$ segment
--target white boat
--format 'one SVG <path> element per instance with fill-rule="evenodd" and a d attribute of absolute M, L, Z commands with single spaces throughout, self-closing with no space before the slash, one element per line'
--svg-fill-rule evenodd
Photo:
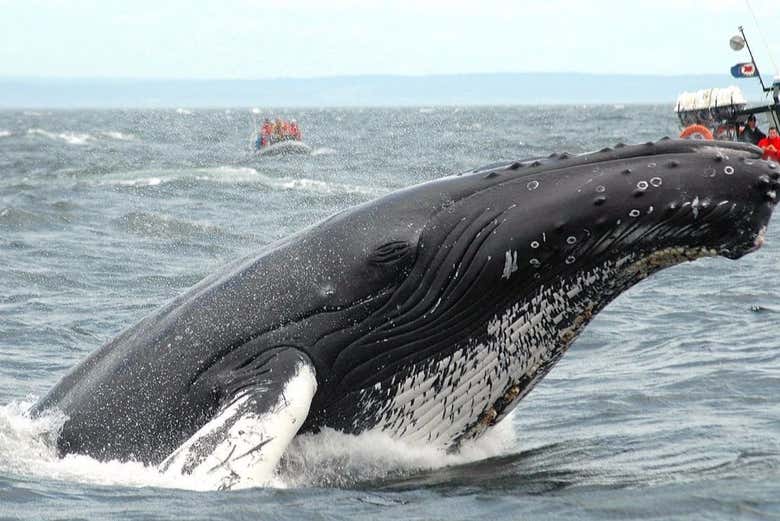
<path fill-rule="evenodd" d="M 682 130 L 679 137 L 684 139 L 727 140 L 753 142 L 752 138 L 744 133 L 749 119 L 757 114 L 766 113 L 772 126 L 780 126 L 780 78 L 776 78 L 771 86 L 766 86 L 759 72 L 741 25 L 738 34 L 731 38 L 729 45 L 735 52 L 747 48 L 750 58 L 749 62 L 739 63 L 730 69 L 733 78 L 748 78 L 755 77 L 760 81 L 762 90 L 767 97 L 771 96 L 771 100 L 756 106 L 749 107 L 746 98 L 737 86 L 704 89 L 693 92 L 683 92 L 678 97 L 675 108 Z"/>

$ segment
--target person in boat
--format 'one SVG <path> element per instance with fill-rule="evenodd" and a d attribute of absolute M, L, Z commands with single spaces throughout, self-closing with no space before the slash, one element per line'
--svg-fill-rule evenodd
<path fill-rule="evenodd" d="M 283 141 L 286 137 L 286 124 L 280 117 L 275 120 L 273 131 L 274 142 L 278 142 Z"/>
<path fill-rule="evenodd" d="M 759 141 L 757 145 L 764 150 L 764 159 L 772 159 L 776 161 L 780 160 L 780 136 L 776 127 L 770 127 L 768 130 L 768 135 Z"/>
<path fill-rule="evenodd" d="M 289 129 L 290 135 L 293 140 L 300 141 L 302 140 L 302 136 L 296 120 L 292 118 L 289 125 Z"/>
<path fill-rule="evenodd" d="M 270 146 L 273 132 L 273 124 L 269 118 L 265 118 L 260 130 L 261 147 Z"/>
<path fill-rule="evenodd" d="M 755 114 L 751 114 L 748 118 L 746 126 L 740 131 L 739 140 L 740 141 L 756 145 L 763 139 L 767 137 L 757 126 L 757 120 Z"/>

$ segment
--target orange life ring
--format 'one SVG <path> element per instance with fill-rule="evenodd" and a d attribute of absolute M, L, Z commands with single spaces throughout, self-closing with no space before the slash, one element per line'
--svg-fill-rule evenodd
<path fill-rule="evenodd" d="M 712 140 L 713 136 L 712 132 L 706 127 L 702 125 L 698 124 L 694 124 L 689 126 L 682 130 L 679 137 L 683 139 L 699 139 Z"/>

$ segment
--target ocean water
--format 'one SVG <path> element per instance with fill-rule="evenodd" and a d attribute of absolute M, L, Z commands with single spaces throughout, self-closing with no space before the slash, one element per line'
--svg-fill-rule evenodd
<path fill-rule="evenodd" d="M 285 110 L 278 114 L 299 119 L 312 156 L 256 157 L 250 152 L 251 116 L 249 110 L 0 111 L 0 519 L 448 519 L 780 519 L 780 273 L 780 226 L 770 226 L 766 247 L 740 260 L 708 259 L 662 271 L 621 296 L 596 318 L 559 364 L 502 424 L 459 454 L 447 455 L 427 447 L 413 447 L 373 434 L 354 437 L 331 431 L 297 438 L 280 466 L 277 486 L 231 492 L 210 491 L 195 481 L 167 479 L 138 463 L 100 462 L 81 456 L 57 457 L 45 437 L 63 418 L 29 419 L 25 410 L 88 353 L 222 265 L 345 208 L 410 185 L 489 163 L 565 151 L 579 153 L 622 142 L 643 142 L 679 132 L 670 106 L 461 107 Z"/>

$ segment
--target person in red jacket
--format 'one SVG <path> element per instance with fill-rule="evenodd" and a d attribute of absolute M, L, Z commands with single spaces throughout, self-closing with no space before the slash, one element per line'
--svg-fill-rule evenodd
<path fill-rule="evenodd" d="M 295 119 L 291 119 L 289 127 L 291 137 L 295 140 L 300 141 L 301 141 L 302 137 L 301 132 Z"/>
<path fill-rule="evenodd" d="M 266 118 L 262 124 L 258 138 L 258 143 L 256 143 L 256 148 L 259 149 L 267 146 L 271 144 L 271 140 L 273 129 L 273 125 L 270 119 Z"/>
<path fill-rule="evenodd" d="M 776 161 L 780 161 L 780 136 L 776 127 L 770 127 L 768 130 L 768 135 L 759 141 L 757 145 L 764 150 L 764 159 L 772 159 Z"/>

